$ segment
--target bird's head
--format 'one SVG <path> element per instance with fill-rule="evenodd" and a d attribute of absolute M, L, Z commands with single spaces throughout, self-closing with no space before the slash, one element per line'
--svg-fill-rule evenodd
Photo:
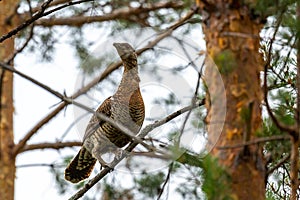
<path fill-rule="evenodd" d="M 118 53 L 122 60 L 133 59 L 137 59 L 137 57 L 135 51 L 131 45 L 127 43 L 114 43 L 113 45 L 117 50 Z"/>

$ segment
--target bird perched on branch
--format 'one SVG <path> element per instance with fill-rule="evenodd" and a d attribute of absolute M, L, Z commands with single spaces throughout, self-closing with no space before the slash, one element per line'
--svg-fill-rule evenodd
<path fill-rule="evenodd" d="M 124 68 L 124 70 L 121 82 L 115 94 L 107 98 L 99 107 L 96 112 L 101 113 L 105 115 L 116 122 L 121 124 L 128 128 L 132 133 L 137 134 L 139 131 L 143 123 L 145 114 L 144 105 L 139 86 L 140 79 L 138 73 L 137 56 L 133 48 L 127 43 L 115 43 L 113 44 L 122 60 Z M 93 169 L 97 159 L 103 167 L 109 165 L 102 159 L 102 155 L 108 152 L 114 153 L 116 158 L 122 147 L 123 147 L 133 139 L 106 121 L 99 119 L 94 113 L 88 124 L 83 140 L 83 145 L 78 154 L 73 159 L 66 169 L 65 172 L 65 179 L 73 183 L 76 183 L 84 179 L 88 178 Z"/>

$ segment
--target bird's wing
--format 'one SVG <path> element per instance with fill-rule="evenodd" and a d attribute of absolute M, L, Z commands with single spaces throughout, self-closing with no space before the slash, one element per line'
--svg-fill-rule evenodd
<path fill-rule="evenodd" d="M 83 141 L 100 127 L 105 121 L 102 120 L 97 117 L 98 116 L 94 114 L 90 120 L 87 126 L 83 140 Z M 100 105 L 96 111 L 97 113 L 101 113 L 109 117 L 111 116 L 111 99 L 112 97 L 110 96 Z"/>

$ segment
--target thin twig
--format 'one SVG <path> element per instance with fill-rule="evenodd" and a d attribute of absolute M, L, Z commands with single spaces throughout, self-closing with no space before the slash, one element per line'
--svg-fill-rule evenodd
<path fill-rule="evenodd" d="M 136 156 L 154 158 L 162 160 L 170 161 L 168 160 L 172 159 L 172 156 L 171 155 L 163 154 L 156 154 L 155 152 L 151 152 L 147 151 L 147 152 L 136 151 L 132 151 L 131 153 L 130 151 L 130 156 Z"/>
<path fill-rule="evenodd" d="M 58 5 L 69 2 L 71 0 L 53 0 L 49 5 L 48 7 L 58 6 Z M 37 6 L 32 8 L 32 11 L 35 12 L 36 12 L 41 9 L 42 4 L 38 4 Z"/>
<path fill-rule="evenodd" d="M 29 19 L 24 22 L 24 23 L 20 25 L 16 28 L 4 35 L 0 37 L 0 43 L 1 43 L 5 40 L 15 35 L 21 30 L 28 26 L 38 19 L 44 16 L 44 13 L 48 6 L 53 0 L 48 0 L 41 5 L 41 10 L 40 10 L 34 15 Z"/>
<path fill-rule="evenodd" d="M 223 146 L 218 146 L 215 148 L 222 149 L 226 149 L 239 148 L 251 145 L 267 142 L 271 141 L 280 140 L 289 140 L 291 137 L 288 135 L 274 135 L 276 136 L 265 137 L 259 138 L 242 143 L 233 145 Z"/>
<path fill-rule="evenodd" d="M 35 144 L 25 145 L 20 152 L 21 153 L 28 151 L 34 150 L 47 149 L 54 149 L 56 150 L 61 149 L 67 147 L 82 146 L 82 142 L 76 141 L 72 141 L 68 142 L 58 142 L 50 143 L 44 142 L 46 143 L 41 143 Z"/>
<path fill-rule="evenodd" d="M 29 168 L 34 167 L 48 167 L 53 168 L 57 167 L 56 168 L 60 167 L 64 167 L 65 165 L 66 164 L 61 164 L 59 165 L 55 164 L 39 163 L 36 163 L 32 164 L 25 164 L 17 165 L 16 168 L 24 168 L 31 167 Z"/>
<path fill-rule="evenodd" d="M 164 182 L 163 186 L 162 187 L 159 192 L 157 199 L 158 200 L 160 199 L 168 182 L 169 182 L 171 173 L 172 172 L 174 163 L 172 163 L 174 162 L 170 163 L 167 176 L 165 181 Z"/>
<path fill-rule="evenodd" d="M 49 6 L 53 0 L 49 0 L 45 2 L 40 6 L 40 10 L 23 23 L 17 27 L 6 34 L 1 36 L 0 39 L 0 43 L 16 34 L 28 26 L 35 22 L 39 19 L 52 13 L 62 9 L 73 5 L 80 4 L 84 2 L 92 1 L 94 0 L 85 0 L 73 2 L 71 1 L 67 3 L 64 5 L 58 7 L 46 12 L 45 11 Z"/>
<path fill-rule="evenodd" d="M 159 2 L 147 5 L 148 6 L 142 7 L 133 7 L 129 8 L 125 7 L 118 9 L 113 10 L 111 13 L 108 13 L 104 15 L 90 16 L 81 16 L 83 15 L 74 16 L 63 18 L 55 18 L 41 19 L 37 21 L 36 20 L 36 25 L 44 26 L 45 27 L 50 26 L 61 25 L 76 26 L 80 26 L 84 24 L 98 22 L 109 21 L 119 19 L 125 19 L 130 20 L 130 16 L 134 15 L 136 16 L 140 14 L 141 13 L 148 13 L 148 12 L 164 8 L 182 8 L 184 4 L 180 1 L 181 2 L 171 1 L 167 1 L 165 2 Z"/>
<path fill-rule="evenodd" d="M 50 14 L 58 11 L 64 8 L 72 6 L 83 3 L 93 1 L 95 0 L 80 0 L 78 1 L 71 1 L 67 2 L 63 5 L 57 7 L 53 9 L 46 12 L 44 12 L 44 16 L 46 16 Z M 38 21 L 37 24 L 38 26 Z"/>
<path fill-rule="evenodd" d="M 252 38 L 259 39 L 259 36 L 258 36 L 254 34 L 245 33 L 239 32 L 222 32 L 221 35 L 222 36 L 238 37 L 243 38 Z"/>
<path fill-rule="evenodd" d="M 23 78 L 35 84 L 49 92 L 55 96 L 62 100 L 66 97 L 65 96 L 54 90 L 48 86 L 40 82 L 25 74 L 19 71 L 7 64 L 2 62 L 0 62 L 0 66 L 4 69 L 13 73 L 17 74 Z M 67 100 L 66 102 L 68 102 Z M 70 101 L 69 103 L 71 103 Z"/>
<path fill-rule="evenodd" d="M 194 104 L 196 102 L 198 94 L 198 92 L 200 85 L 200 81 L 202 76 L 202 72 L 205 62 L 203 62 L 199 71 L 198 72 L 197 67 L 193 61 L 192 60 L 191 64 L 197 72 L 198 77 L 197 82 L 191 104 Z M 177 146 L 178 148 L 181 140 L 181 138 L 182 136 L 187 122 L 189 118 L 192 111 L 191 109 L 187 114 L 181 128 L 179 136 L 177 142 Z M 190 56 L 189 56 L 186 51 L 186 57 L 187 55 L 189 59 L 190 57 L 190 61 L 191 60 Z"/>
<path fill-rule="evenodd" d="M 34 25 L 33 23 L 30 27 L 29 33 L 27 37 L 25 42 L 24 43 L 19 49 L 15 50 L 15 51 L 11 57 L 8 60 L 4 61 L 8 64 L 9 64 L 13 61 L 17 54 L 21 53 L 24 50 L 31 40 L 33 36 L 34 32 Z M 28 3 L 29 11 L 32 18 L 33 13 L 30 0 L 27 0 L 27 5 Z"/>
<path fill-rule="evenodd" d="M 287 155 L 282 158 L 282 159 L 278 161 L 279 162 L 267 171 L 267 175 L 269 175 L 275 171 L 277 169 L 283 164 L 290 158 L 290 154 L 287 154 Z"/>
<path fill-rule="evenodd" d="M 22 149 L 26 144 L 29 139 L 42 127 L 55 117 L 60 111 L 64 109 L 67 104 L 65 102 L 61 104 L 45 117 L 38 122 L 29 132 L 25 134 L 25 135 L 14 147 L 14 154 L 17 155 Z"/>
<path fill-rule="evenodd" d="M 67 127 L 65 131 L 60 138 L 59 141 L 63 141 L 64 139 L 67 135 L 77 123 L 89 114 L 90 113 L 86 113 L 80 116 L 76 119 Z"/>

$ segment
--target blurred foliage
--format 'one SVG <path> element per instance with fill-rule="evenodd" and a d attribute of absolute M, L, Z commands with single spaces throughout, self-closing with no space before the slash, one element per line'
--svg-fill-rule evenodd
<path fill-rule="evenodd" d="M 135 178 L 136 189 L 140 192 L 148 197 L 153 198 L 158 195 L 161 188 L 161 186 L 165 178 L 165 174 L 163 172 L 151 173 L 143 172 L 136 180 Z"/>
<path fill-rule="evenodd" d="M 295 124 L 295 116 L 297 96 L 296 85 L 296 71 L 297 65 L 296 61 L 297 57 L 297 51 L 296 46 L 298 39 L 297 35 L 300 31 L 296 17 L 296 1 L 287 0 L 287 1 L 280 0 L 274 1 L 263 0 L 258 2 L 256 7 L 257 12 L 266 16 L 274 15 L 268 18 L 267 22 L 262 32 L 261 51 L 266 62 L 270 57 L 270 64 L 267 71 L 268 97 L 272 111 L 277 119 L 277 120 L 286 125 L 291 125 Z M 271 170 L 268 178 L 266 196 L 267 199 L 289 199 L 290 191 L 290 163 L 289 156 L 291 149 L 291 145 L 290 140 L 279 140 L 277 141 L 271 141 L 264 143 L 264 153 L 267 158 L 267 169 Z M 262 129 L 256 134 L 263 137 L 270 137 L 278 135 L 286 135 L 287 133 L 280 131 L 272 121 L 268 114 L 264 113 L 265 115 Z"/>
<path fill-rule="evenodd" d="M 102 198 L 103 200 L 107 199 L 107 200 L 111 199 L 122 200 L 129 200 L 134 199 L 134 197 L 131 190 L 127 189 L 122 189 L 121 187 L 117 187 L 110 183 L 105 180 L 107 179 L 105 179 L 102 184 L 103 184 L 103 193 Z"/>
<path fill-rule="evenodd" d="M 221 52 L 216 55 L 215 56 L 213 60 L 215 61 L 216 67 L 217 65 L 221 74 L 226 75 L 230 74 L 237 66 L 234 53 L 231 50 L 227 49 Z"/>
<path fill-rule="evenodd" d="M 187 166 L 192 166 L 200 168 L 203 168 L 204 164 L 203 163 L 203 156 L 199 155 L 196 155 L 191 153 L 187 151 L 181 150 L 182 153 L 181 156 L 176 159 L 176 161 L 182 164 L 189 165 Z"/>
<path fill-rule="evenodd" d="M 202 188 L 205 193 L 206 193 L 207 199 L 212 200 L 228 200 L 235 199 L 230 190 L 230 184 L 231 182 L 230 177 L 224 168 L 219 165 L 217 159 L 209 155 L 208 154 L 203 161 L 203 183 Z"/>
<path fill-rule="evenodd" d="M 291 145 L 289 140 L 283 140 L 281 141 L 271 141 L 267 142 L 264 144 L 264 148 L 265 154 L 270 154 L 272 157 L 273 162 L 269 163 L 269 167 L 271 167 L 275 165 L 277 161 L 283 157 L 283 156 L 289 152 L 290 152 L 290 145 Z M 278 135 L 282 135 L 287 134 L 282 132 L 281 132 L 271 120 L 272 119 L 265 119 L 263 125 L 262 131 L 257 133 L 259 135 L 257 136 L 266 137 Z"/>
<path fill-rule="evenodd" d="M 291 11 L 290 8 L 292 7 L 296 7 L 296 4 L 297 0 L 258 0 L 260 1 L 255 1 L 255 4 L 251 3 L 253 4 L 250 3 L 250 5 L 254 10 L 254 14 L 259 16 L 262 18 L 266 18 L 270 16 L 273 16 L 280 15 L 281 12 Z"/>

